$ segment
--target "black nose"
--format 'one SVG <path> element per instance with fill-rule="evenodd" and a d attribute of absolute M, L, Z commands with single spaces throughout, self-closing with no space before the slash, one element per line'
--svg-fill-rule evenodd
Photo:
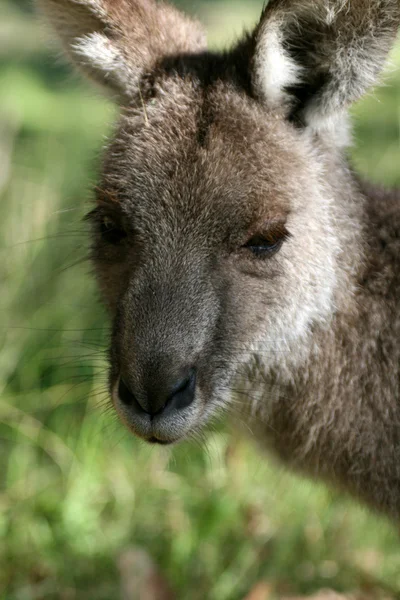
<path fill-rule="evenodd" d="M 167 382 L 162 386 L 160 380 L 149 383 L 148 388 L 145 395 L 136 396 L 121 376 L 119 386 L 119 397 L 122 402 L 138 414 L 148 414 L 153 417 L 162 414 L 166 415 L 171 412 L 181 410 L 191 405 L 194 401 L 196 388 L 196 369 L 189 368 L 184 370 L 179 379 L 172 384 Z"/>

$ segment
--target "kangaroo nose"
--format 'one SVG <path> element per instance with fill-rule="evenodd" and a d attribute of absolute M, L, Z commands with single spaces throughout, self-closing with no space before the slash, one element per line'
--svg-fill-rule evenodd
<path fill-rule="evenodd" d="M 152 417 L 163 414 L 163 415 L 186 408 L 191 405 L 195 398 L 196 384 L 196 369 L 192 368 L 186 368 L 180 378 L 172 383 L 167 382 L 162 385 L 159 381 L 155 382 L 149 382 L 148 390 L 146 390 L 146 399 L 136 397 L 122 377 L 120 378 L 119 389 L 119 397 L 121 401 L 132 410 L 138 414 L 148 414 Z"/>

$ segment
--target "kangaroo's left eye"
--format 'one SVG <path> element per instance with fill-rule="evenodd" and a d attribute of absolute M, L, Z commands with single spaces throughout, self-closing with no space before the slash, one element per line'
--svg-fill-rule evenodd
<path fill-rule="evenodd" d="M 255 236 L 244 246 L 247 248 L 256 256 L 260 257 L 274 254 L 279 251 L 283 243 L 283 239 L 272 243 L 271 241 L 259 236 Z"/>
<path fill-rule="evenodd" d="M 253 236 L 249 240 L 243 247 L 249 250 L 257 257 L 261 258 L 266 257 L 270 257 L 276 254 L 281 248 L 286 239 L 291 236 L 284 225 L 279 224 L 278 226 L 272 228 L 264 233 Z"/>

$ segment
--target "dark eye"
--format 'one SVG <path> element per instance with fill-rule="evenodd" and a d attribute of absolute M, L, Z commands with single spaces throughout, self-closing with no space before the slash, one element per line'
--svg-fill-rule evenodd
<path fill-rule="evenodd" d="M 264 238 L 260 236 L 255 236 L 244 246 L 251 251 L 255 255 L 259 257 L 275 254 L 280 248 L 284 240 L 275 241 L 271 241 Z"/>
<path fill-rule="evenodd" d="M 275 254 L 280 250 L 284 242 L 290 235 L 284 226 L 280 226 L 269 231 L 264 234 L 258 234 L 254 236 L 246 243 L 244 247 L 251 251 L 255 256 L 260 258 L 273 256 Z"/>
<path fill-rule="evenodd" d="M 116 245 L 122 241 L 126 237 L 126 233 L 112 218 L 105 216 L 107 217 L 103 217 L 100 223 L 100 233 L 104 241 L 110 244 Z"/>

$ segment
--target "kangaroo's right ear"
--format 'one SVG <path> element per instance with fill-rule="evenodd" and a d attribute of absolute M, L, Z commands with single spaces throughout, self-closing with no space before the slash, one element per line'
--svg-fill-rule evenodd
<path fill-rule="evenodd" d="M 125 101 L 138 94 L 141 75 L 163 57 L 184 53 L 200 52 L 206 48 L 205 35 L 198 23 L 190 19 L 171 6 L 163 4 L 157 4 L 155 0 L 36 0 L 38 4 L 63 43 L 64 49 L 71 60 L 92 79 Z"/>

